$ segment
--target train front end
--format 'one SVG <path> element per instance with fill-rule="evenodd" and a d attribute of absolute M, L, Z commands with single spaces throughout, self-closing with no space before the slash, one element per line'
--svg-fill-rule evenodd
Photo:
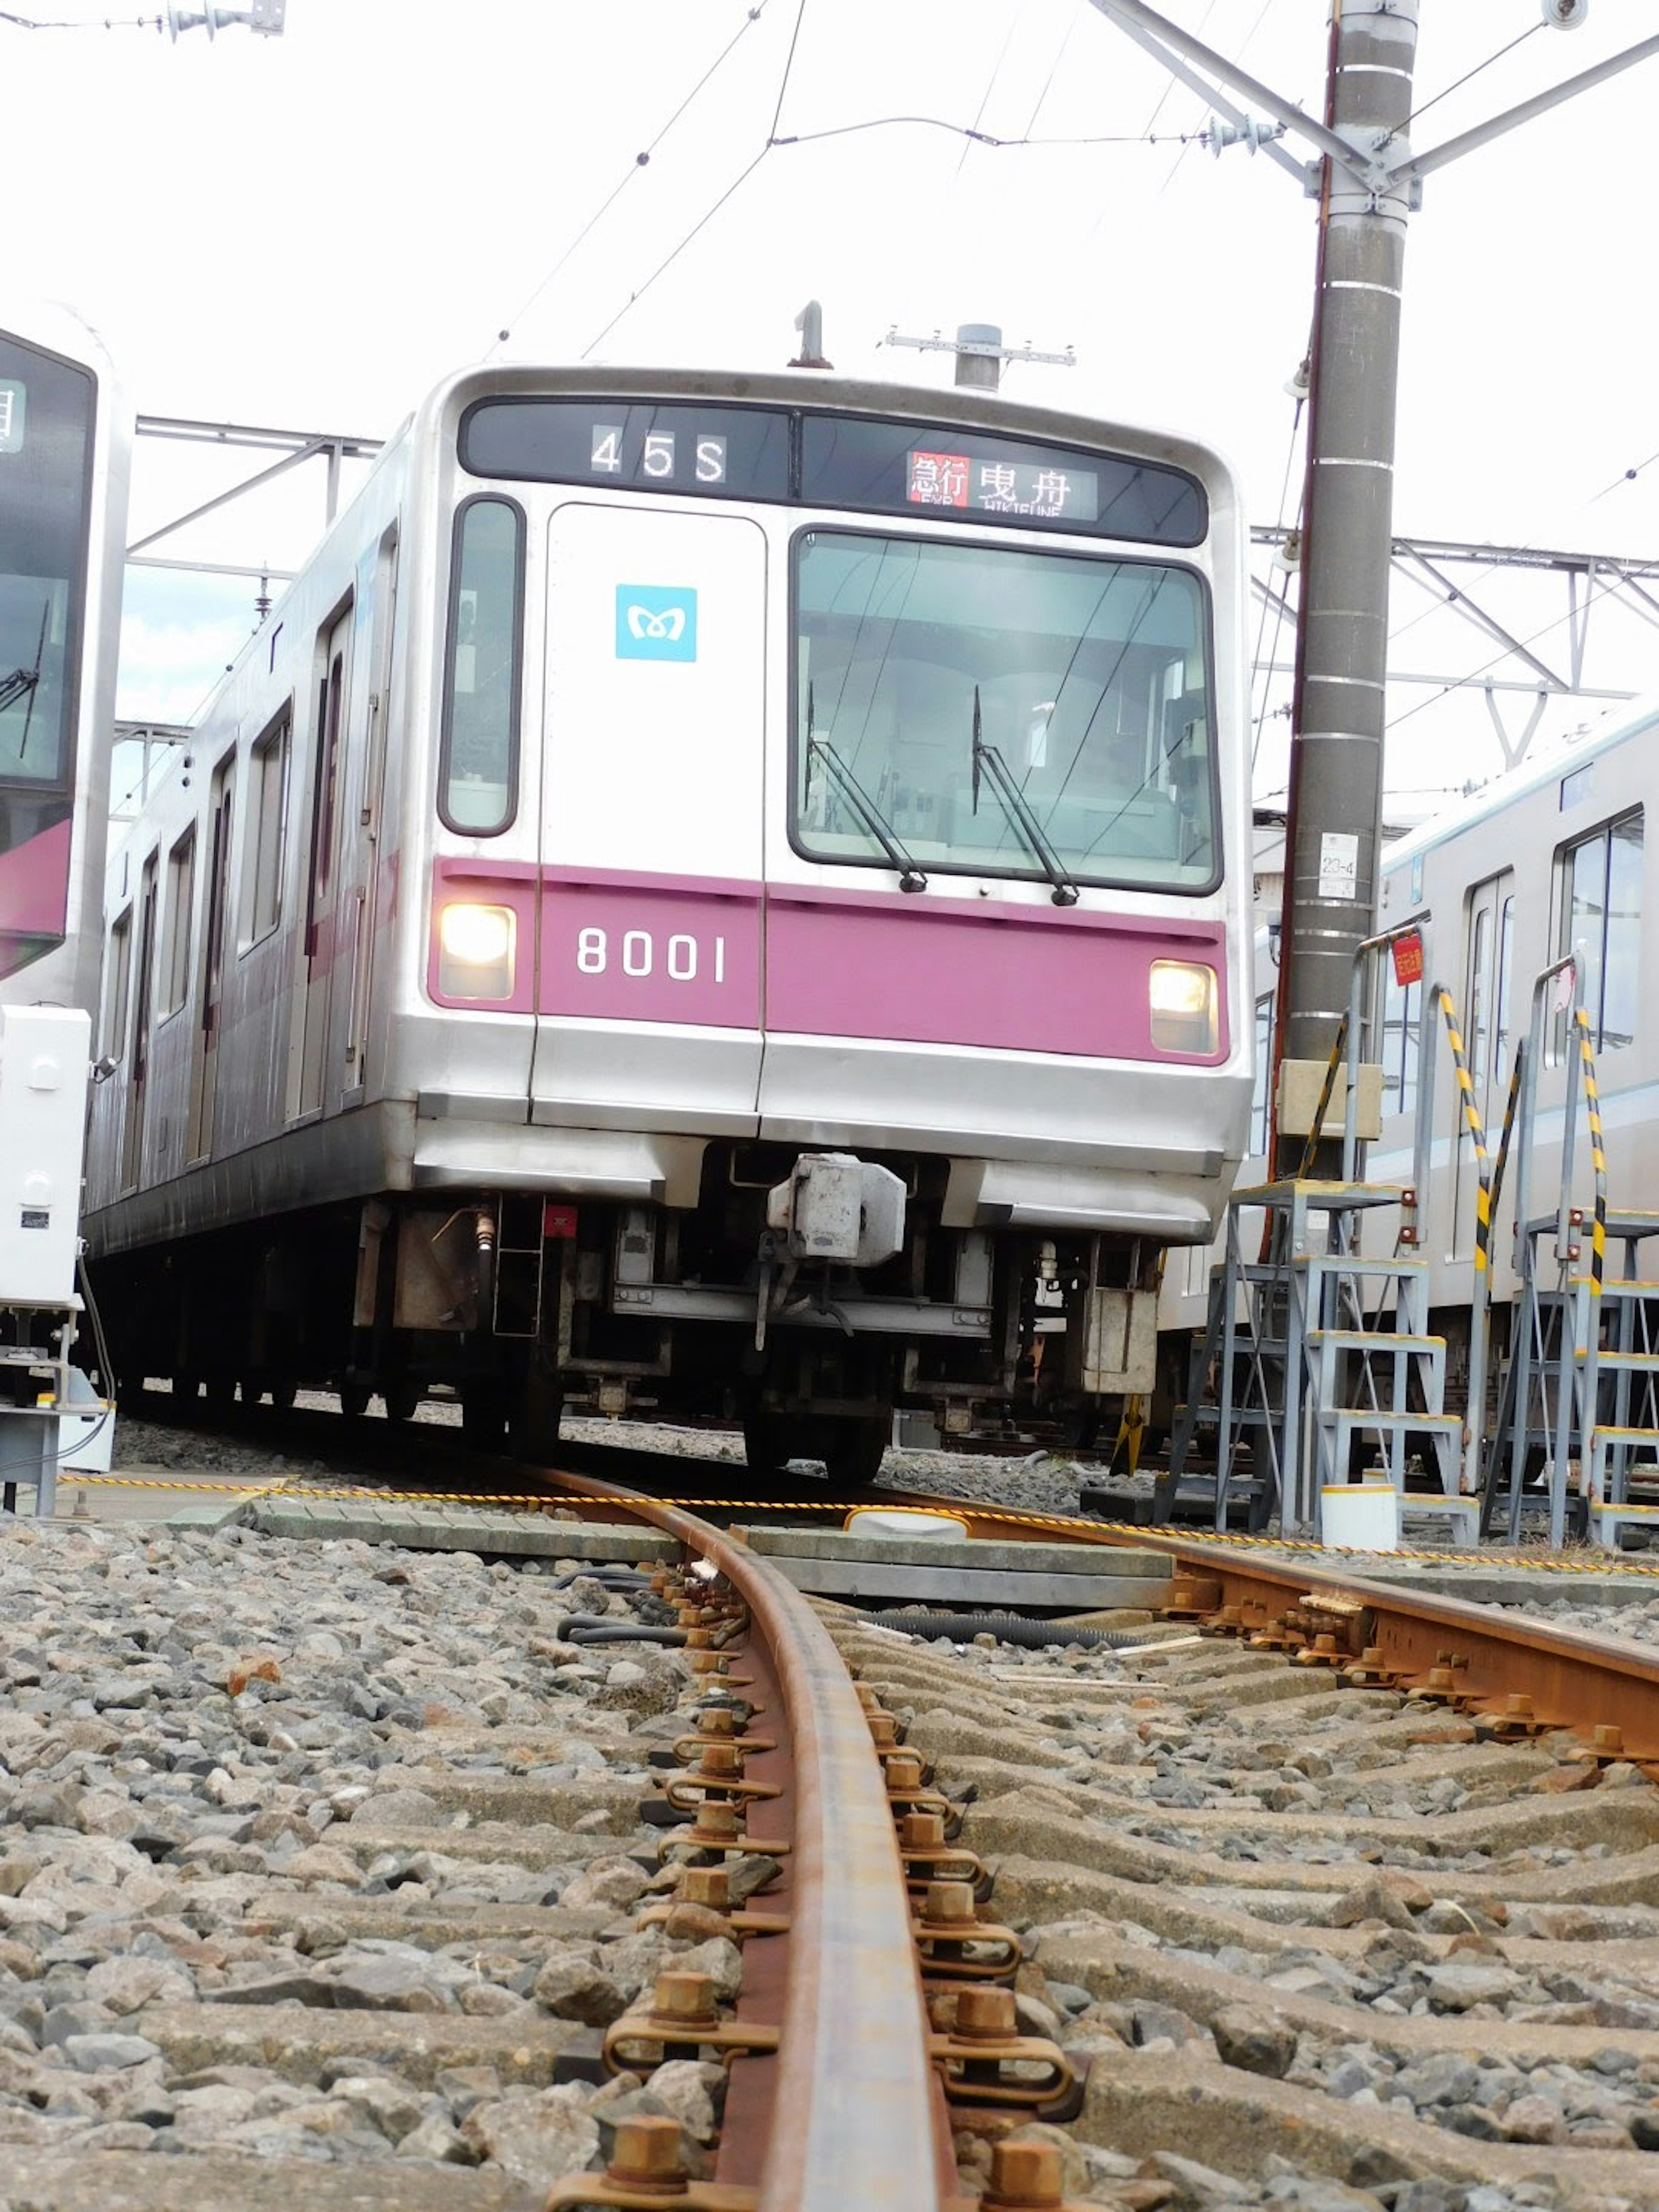
<path fill-rule="evenodd" d="M 744 1419 L 753 1462 L 815 1455 L 848 1480 L 872 1473 L 899 1405 L 952 1437 L 1079 1436 L 1152 1376 L 1158 1277 L 1165 1248 L 1209 1238 L 1239 1159 L 1249 1103 L 1248 749 L 1243 709 L 1243 526 L 1229 472 L 1200 447 L 999 402 L 809 378 L 495 371 L 455 379 L 417 422 L 434 550 L 430 784 L 407 802 L 437 829 L 387 1084 L 416 1098 L 409 1207 L 396 1227 L 398 1297 L 418 1327 L 489 1323 L 509 1407 Z"/>

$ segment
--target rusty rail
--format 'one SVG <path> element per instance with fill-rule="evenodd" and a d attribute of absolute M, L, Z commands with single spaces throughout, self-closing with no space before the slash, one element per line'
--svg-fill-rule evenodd
<path fill-rule="evenodd" d="M 769 1563 L 693 1515 L 588 1478 L 561 1474 L 559 1486 L 617 1519 L 644 1520 L 673 1535 L 719 1571 L 744 1602 L 774 1673 L 788 1724 L 790 1961 L 780 2004 L 777 2056 L 736 2062 L 716 2179 L 754 2189 L 769 2212 L 928 2212 L 957 2200 L 946 2105 L 929 2053 L 929 2033 L 893 1815 L 864 1710 L 830 1638 L 795 1589 Z M 749 1945 L 740 2012 L 749 1992 Z"/>

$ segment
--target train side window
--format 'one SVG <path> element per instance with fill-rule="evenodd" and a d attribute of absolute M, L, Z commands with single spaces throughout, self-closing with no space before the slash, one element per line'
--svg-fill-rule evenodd
<path fill-rule="evenodd" d="M 250 756 L 248 866 L 245 946 L 258 941 L 274 929 L 281 915 L 283 866 L 287 832 L 287 797 L 291 720 L 290 702 L 253 744 Z"/>
<path fill-rule="evenodd" d="M 1562 849 L 1559 863 L 1559 890 L 1558 950 L 1564 956 L 1582 943 L 1584 951 L 1581 997 L 1589 1024 L 1593 1046 L 1598 1051 L 1623 1048 L 1635 1039 L 1638 1008 L 1644 817 L 1639 808 Z M 1568 1054 L 1565 1015 L 1554 1023 L 1553 1059 L 1559 1060 Z"/>
<path fill-rule="evenodd" d="M 130 904 L 112 925 L 106 957 L 101 1054 L 108 1059 L 118 1060 L 125 1052 L 131 975 L 132 909 Z"/>
<path fill-rule="evenodd" d="M 196 838 L 193 825 L 170 849 L 167 866 L 166 927 L 161 967 L 161 1015 L 163 1018 L 179 1010 L 188 997 L 194 890 Z"/>
<path fill-rule="evenodd" d="M 446 659 L 439 811 L 445 826 L 470 836 L 497 835 L 507 828 L 515 814 L 526 522 L 517 504 L 497 497 L 480 496 L 463 503 L 455 519 Z"/>
<path fill-rule="evenodd" d="M 1392 960 L 1383 960 L 1383 997 L 1380 1044 L 1377 1057 L 1382 1067 L 1382 1112 L 1385 1115 L 1413 1114 L 1417 1104 L 1422 994 L 1420 982 L 1401 985 L 1395 977 Z"/>
<path fill-rule="evenodd" d="M 1494 1085 L 1504 1079 L 1510 1055 L 1512 1015 L 1515 898 L 1512 893 L 1504 897 L 1500 908 L 1492 1073 Z"/>

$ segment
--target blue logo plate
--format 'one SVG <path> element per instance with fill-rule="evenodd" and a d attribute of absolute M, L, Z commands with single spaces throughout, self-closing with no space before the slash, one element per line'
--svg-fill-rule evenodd
<path fill-rule="evenodd" d="M 619 585 L 616 591 L 616 656 L 660 661 L 695 662 L 697 650 L 697 593 L 693 588 Z"/>

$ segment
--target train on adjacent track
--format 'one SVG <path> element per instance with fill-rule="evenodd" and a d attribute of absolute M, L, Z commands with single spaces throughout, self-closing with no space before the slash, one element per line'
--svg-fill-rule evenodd
<path fill-rule="evenodd" d="M 1589 1221 L 1595 1201 L 1584 1064 L 1570 1006 L 1583 1006 L 1612 1210 L 1628 1219 L 1650 1208 L 1659 1164 L 1659 1023 L 1643 1012 L 1651 978 L 1645 940 L 1658 908 L 1645 833 L 1659 703 L 1638 703 L 1553 743 L 1386 848 L 1377 926 L 1385 933 L 1423 913 L 1423 973 L 1403 981 L 1387 957 L 1374 961 L 1358 1057 L 1380 1067 L 1379 1094 L 1364 1169 L 1369 1182 L 1413 1189 L 1410 1211 L 1383 1205 L 1366 1213 L 1363 1249 L 1386 1253 L 1407 1228 L 1428 1270 L 1429 1326 L 1447 1342 L 1447 1405 L 1464 1410 L 1474 1301 L 1490 1300 L 1497 1359 L 1510 1342 L 1517 1281 L 1515 1202 L 1521 1182 L 1518 1123 L 1486 1234 L 1481 1190 L 1500 1151 L 1522 1040 L 1529 1040 L 1528 1218 L 1556 1220 L 1561 1209 L 1563 1137 L 1571 1121 L 1565 1208 Z M 1267 1182 L 1277 933 L 1257 934 L 1256 1084 L 1242 1190 Z M 1174 1255 L 1162 1312 L 1172 1381 L 1182 1333 L 1202 1329 L 1212 1265 L 1219 1249 Z M 1427 1178 L 1417 1188 L 1419 1109 L 1431 1117 Z M 1478 1151 L 1468 1117 L 1472 1107 L 1483 1136 Z M 1453 1055 L 1454 1035 L 1465 1066 L 1460 1081 Z"/>
<path fill-rule="evenodd" d="M 89 1237 L 120 1376 L 285 1396 L 309 1386 L 406 1416 L 428 1391 L 455 1392 L 473 1435 L 547 1453 L 562 1407 L 743 1424 L 752 1465 L 813 1456 L 848 1482 L 873 1475 L 898 1406 L 929 1413 L 950 1437 L 1081 1433 L 1152 1375 L 1162 1253 L 1211 1237 L 1245 1142 L 1252 1077 L 1243 517 L 1233 475 L 1200 444 L 999 398 L 794 374 L 500 367 L 460 372 L 428 397 L 243 653 L 111 866 L 101 1051 L 112 1066 L 91 1114 Z"/>

